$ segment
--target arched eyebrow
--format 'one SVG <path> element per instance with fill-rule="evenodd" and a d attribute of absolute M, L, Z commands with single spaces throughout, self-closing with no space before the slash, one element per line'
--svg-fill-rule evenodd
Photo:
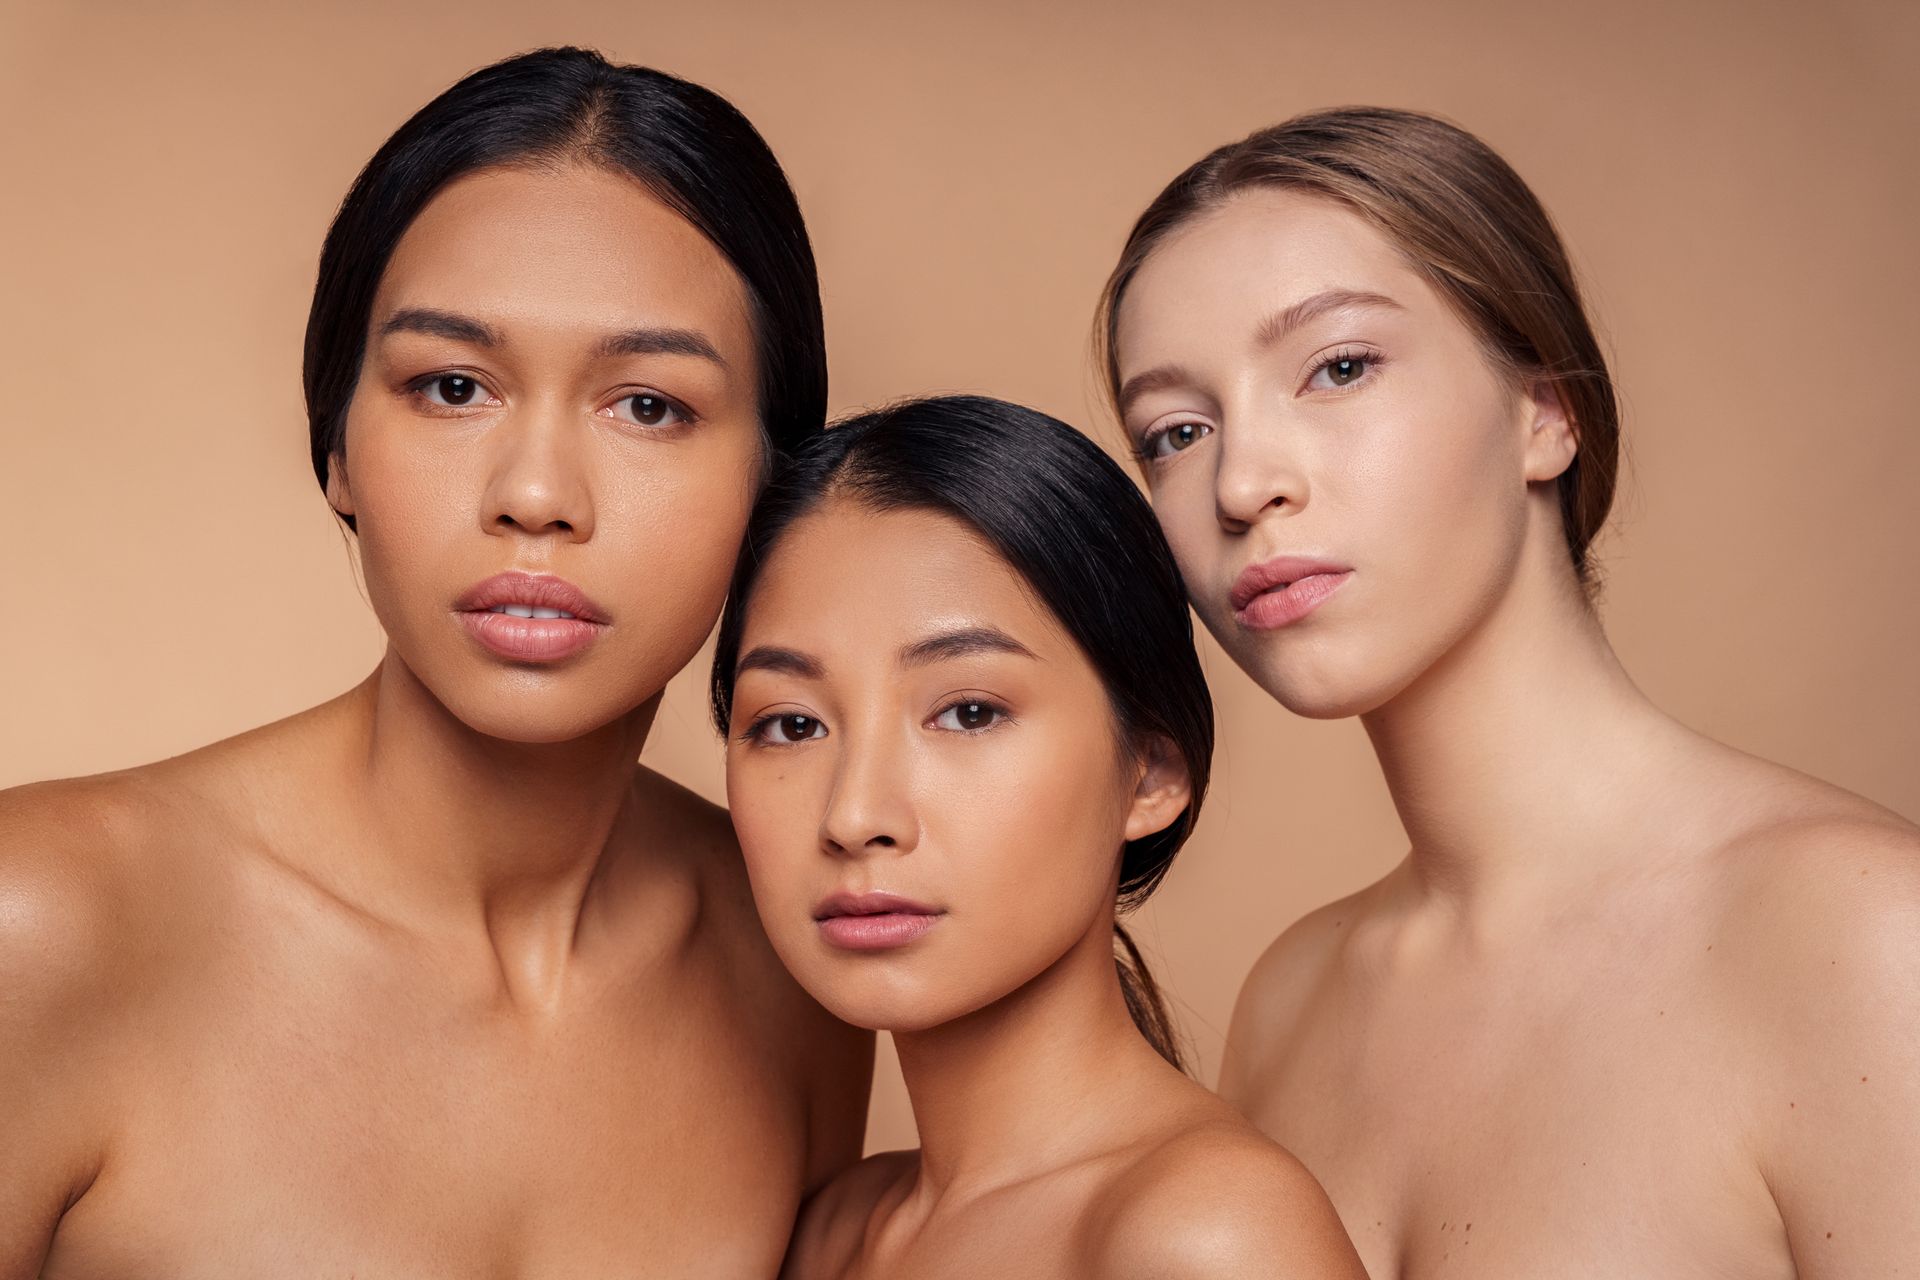
<path fill-rule="evenodd" d="M 740 658 L 735 666 L 735 679 L 751 670 L 762 670 L 816 680 L 824 678 L 824 668 L 818 660 L 797 650 L 776 646 L 757 646 Z"/>
<path fill-rule="evenodd" d="M 900 663 L 905 666 L 919 666 L 984 653 L 1008 654 L 1038 660 L 1033 652 L 1005 632 L 991 626 L 972 626 L 947 631 L 904 646 L 900 654 Z"/>
<path fill-rule="evenodd" d="M 1258 345 L 1267 346 L 1279 342 L 1294 330 L 1329 312 L 1345 308 L 1366 307 L 1383 307 L 1399 310 L 1403 309 L 1399 303 L 1387 295 L 1366 291 L 1337 289 L 1324 291 L 1297 302 L 1267 318 L 1256 330 L 1255 339 Z"/>
<path fill-rule="evenodd" d="M 397 332 L 413 332 L 486 347 L 496 346 L 500 340 L 494 331 L 480 321 L 454 313 L 431 308 L 412 307 L 398 310 L 381 325 L 379 335 L 383 337 Z"/>
<path fill-rule="evenodd" d="M 608 336 L 601 344 L 600 354 L 605 357 L 659 354 L 685 355 L 708 360 L 726 369 L 727 363 L 715 345 L 705 334 L 693 329 L 664 327 L 650 327 L 630 330 Z"/>

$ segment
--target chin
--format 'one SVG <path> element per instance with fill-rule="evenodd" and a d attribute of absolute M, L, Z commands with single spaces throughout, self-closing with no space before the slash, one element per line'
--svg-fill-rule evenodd
<path fill-rule="evenodd" d="M 1414 673 L 1366 671 L 1360 661 L 1329 661 L 1325 655 L 1310 655 L 1299 661 L 1281 663 L 1271 653 L 1256 655 L 1254 662 L 1243 664 L 1243 669 L 1271 696 L 1292 713 L 1309 719 L 1332 720 L 1363 716 L 1388 702 L 1412 681 Z"/>
<path fill-rule="evenodd" d="M 565 743 L 584 738 L 631 712 L 646 700 L 638 697 L 610 704 L 603 700 L 566 696 L 571 691 L 549 687 L 517 687 L 506 689 L 462 689 L 440 699 L 450 712 L 475 733 L 510 742 L 532 745 Z"/>

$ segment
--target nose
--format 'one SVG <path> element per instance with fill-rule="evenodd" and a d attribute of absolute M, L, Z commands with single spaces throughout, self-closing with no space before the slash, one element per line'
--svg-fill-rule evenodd
<path fill-rule="evenodd" d="M 820 829 L 823 850 L 837 857 L 862 858 L 888 853 L 908 853 L 917 845 L 918 829 L 910 793 L 912 781 L 902 745 L 868 734 L 860 741 L 846 743 Z"/>
<path fill-rule="evenodd" d="M 1241 416 L 1239 430 L 1222 430 L 1215 480 L 1216 514 L 1220 525 L 1229 532 L 1243 532 L 1268 515 L 1296 513 L 1307 504 L 1310 488 L 1291 429 L 1285 423 Z"/>
<path fill-rule="evenodd" d="M 529 407 L 499 423 L 490 434 L 491 467 L 480 515 L 488 533 L 502 536 L 517 534 L 560 537 L 579 543 L 591 538 L 594 526 L 594 506 L 584 450 L 590 445 L 589 437 L 561 411 Z"/>

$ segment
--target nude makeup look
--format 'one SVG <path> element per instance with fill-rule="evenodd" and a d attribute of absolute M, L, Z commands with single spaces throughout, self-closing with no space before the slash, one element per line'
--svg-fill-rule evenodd
<path fill-rule="evenodd" d="M 367 349 L 328 489 L 337 511 L 354 517 L 369 596 L 404 666 L 462 721 L 495 736 L 538 742 L 575 738 L 655 696 L 698 649 L 720 608 L 736 544 L 762 470 L 764 447 L 756 414 L 758 362 L 746 298 L 735 271 L 704 236 L 631 177 L 584 166 L 508 166 L 460 178 L 431 202 L 398 243 L 371 308 Z"/>
<path fill-rule="evenodd" d="M 716 649 L 715 714 L 726 735 L 729 802 L 762 923 L 787 968 L 827 1009 L 858 1026 L 893 1031 L 922 1138 L 922 1151 L 872 1160 L 822 1195 L 797 1235 L 788 1275 L 916 1274 L 934 1257 L 981 1275 L 1018 1240 L 1026 1276 L 1111 1275 L 1114 1256 L 1134 1246 L 1128 1229 L 1083 1231 L 1134 1176 L 1176 1179 L 1158 1192 L 1218 1226 L 1211 1274 L 1358 1274 L 1323 1198 L 1292 1162 L 1176 1069 L 1178 1044 L 1161 998 L 1115 916 L 1151 894 L 1192 825 L 1211 756 L 1211 712 L 1171 560 L 1143 501 L 1116 466 L 1078 432 L 1027 409 L 973 396 L 910 402 L 838 425 L 804 451 L 757 507 Z M 1176 1176 L 1203 1149 L 1219 1177 L 1241 1179 L 1226 1201 L 1195 1209 L 1213 1183 Z M 1211 1216 L 1252 1196 L 1274 1216 L 1222 1225 Z M 1162 1237 L 1149 1254 L 1184 1253 L 1178 1276 L 1196 1257 Z M 1269 1273 L 1276 1240 L 1299 1257 Z M 1015 1202 L 991 1190 L 1018 1184 L 1028 1198 Z"/>
<path fill-rule="evenodd" d="M 580 49 L 554 47 L 509 58 L 465 76 L 404 121 L 354 180 L 323 245 L 306 336 L 305 383 L 313 474 L 348 531 L 388 647 L 356 688 L 274 724 L 143 768 L 0 796 L 0 902 L 0 950 L 23 957 L 0 1004 L 0 1144 L 9 1159 L 0 1240 L 1 1274 L 767 1276 L 777 1270 L 802 1198 L 859 1156 L 872 1038 L 831 1017 L 790 978 L 762 934 L 726 813 L 639 763 L 662 692 L 717 620 L 750 510 L 775 456 L 824 427 L 825 347 L 814 267 L 800 211 L 770 150 L 734 107 L 699 85 Z"/>
<path fill-rule="evenodd" d="M 1637 687 L 1610 645 L 1596 604 L 1593 547 L 1612 502 L 1620 439 L 1619 404 L 1568 256 L 1544 207 L 1502 157 L 1456 125 L 1412 111 L 1354 108 L 1310 113 L 1216 148 L 1173 179 L 1137 220 L 1109 282 L 1100 317 L 1108 385 L 1196 611 L 1233 660 L 1281 705 L 1305 717 L 1359 717 L 1409 840 L 1404 860 L 1380 880 L 1283 928 L 1243 986 L 1223 1055 L 1221 1092 L 1324 1180 L 1375 1276 L 1720 1275 L 1891 1275 L 1920 1249 L 1920 1019 L 1910 995 L 1920 964 L 1920 831 L 1868 801 L 1714 741 L 1665 714 Z"/>

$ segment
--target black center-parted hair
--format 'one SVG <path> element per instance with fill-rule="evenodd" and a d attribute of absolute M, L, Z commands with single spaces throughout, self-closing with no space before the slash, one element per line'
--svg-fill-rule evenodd
<path fill-rule="evenodd" d="M 396 244 L 435 194 L 465 174 L 499 166 L 580 163 L 630 175 L 707 237 L 740 275 L 752 306 L 760 372 L 759 405 L 762 428 L 776 457 L 824 426 L 828 382 L 824 333 L 815 263 L 802 215 L 781 167 L 761 136 L 737 109 L 710 90 L 647 67 L 614 64 L 589 49 L 547 48 L 506 59 L 468 75 L 420 109 L 385 142 L 357 177 L 329 230 L 323 247 L 305 341 L 304 379 L 313 468 L 324 489 L 330 458 L 344 453 L 346 416 L 362 364 L 375 294 Z"/>
<path fill-rule="evenodd" d="M 1214 735 L 1213 707 L 1197 656 L 1183 582 L 1152 509 L 1123 470 L 1086 436 L 1038 411 L 983 396 L 949 396 L 907 401 L 849 419 L 805 443 L 770 483 L 751 515 L 719 630 L 711 683 L 712 710 L 721 734 L 730 730 L 736 664 L 754 586 L 770 553 L 794 522 L 836 497 L 876 510 L 928 510 L 949 515 L 976 531 L 1021 576 L 1082 650 L 1104 683 L 1120 733 L 1131 750 L 1153 737 L 1166 741 L 1184 762 L 1193 789 L 1190 804 L 1168 828 L 1128 843 L 1121 854 L 1118 911 L 1130 910 L 1151 895 L 1192 830 L 1208 783 Z M 1119 971 L 1130 1010 L 1149 1041 L 1178 1066 L 1179 1056 L 1173 1025 L 1136 949 L 1116 920 Z"/>

